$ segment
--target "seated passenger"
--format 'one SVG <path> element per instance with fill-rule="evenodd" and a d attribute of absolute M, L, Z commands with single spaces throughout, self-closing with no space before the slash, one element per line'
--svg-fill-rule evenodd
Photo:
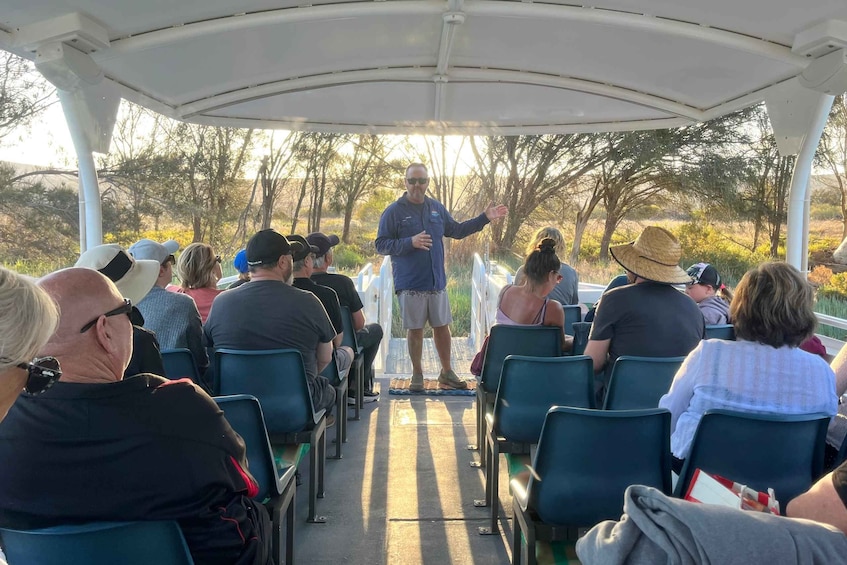
<path fill-rule="evenodd" d="M 177 261 L 177 275 L 181 282 L 180 286 L 173 291 L 189 295 L 194 299 L 201 317 L 201 322 L 205 323 L 215 297 L 223 291 L 217 289 L 217 282 L 222 278 L 221 261 L 220 256 L 216 255 L 210 245 L 203 243 L 196 242 L 187 246 L 180 255 Z"/>
<path fill-rule="evenodd" d="M 554 299 L 564 305 L 572 305 L 579 304 L 578 291 L 579 280 L 577 272 L 570 266 L 561 262 L 558 274 L 562 276 L 559 281 L 550 292 L 549 298 Z M 559 256 L 566 252 L 564 238 L 559 230 L 551 226 L 547 226 L 536 231 L 526 250 L 527 257 L 539 248 L 540 243 L 547 238 L 554 241 L 554 252 Z M 525 271 L 523 265 L 517 269 L 514 279 L 514 285 L 522 285 Z"/>
<path fill-rule="evenodd" d="M 245 283 L 250 281 L 250 275 L 246 257 L 246 249 L 241 249 L 236 255 L 233 261 L 233 265 L 238 273 L 238 278 L 227 287 L 227 291 L 238 287 Z"/>
<path fill-rule="evenodd" d="M 122 380 L 132 349 L 130 310 L 114 283 L 92 269 L 70 268 L 46 276 L 37 283 L 56 301 L 60 311 L 59 327 L 40 354 L 54 356 L 64 365 L 61 380 L 38 397 L 23 393 L 0 428 L 0 506 L 0 527 L 26 529 L 93 521 L 177 520 L 196 564 L 270 565 L 270 528 L 265 508 L 248 497 L 257 494 L 258 486 L 248 472 L 244 443 L 229 425 L 213 400 L 188 380 L 170 381 L 148 374 Z"/>
<path fill-rule="evenodd" d="M 290 235 L 286 238 L 291 242 L 297 241 L 301 246 L 300 250 L 294 252 L 292 256 L 293 262 L 293 279 L 292 286 L 312 293 L 320 300 L 332 324 L 336 334 L 332 341 L 333 351 L 337 369 L 340 376 L 346 375 L 352 365 L 354 353 L 350 347 L 342 345 L 343 335 L 343 324 L 340 304 L 336 292 L 331 288 L 317 284 L 310 278 L 313 271 L 314 256 L 319 247 L 310 245 L 304 236 L 298 235 Z"/>
<path fill-rule="evenodd" d="M 35 359 L 53 333 L 58 323 L 58 312 L 52 299 L 31 280 L 10 270 L 0 267 L 0 422 L 25 386 L 29 393 L 37 393 L 52 385 L 60 369 L 54 358 Z"/>
<path fill-rule="evenodd" d="M 203 329 L 210 347 L 246 350 L 297 349 L 301 352 L 315 410 L 327 410 L 327 426 L 335 420 L 329 414 L 335 402 L 335 390 L 320 373 L 330 362 L 333 354 L 332 341 L 336 334 L 323 306 L 314 294 L 292 287 L 292 252 L 302 250 L 301 244 L 295 241 L 290 243 L 285 237 L 271 229 L 258 231 L 247 243 L 247 258 L 251 274 L 251 282 L 233 291 L 224 292 L 216 298 L 209 318 Z"/>
<path fill-rule="evenodd" d="M 721 279 L 715 267 L 707 263 L 697 263 L 689 268 L 687 272 L 691 279 L 686 285 L 686 292 L 698 305 L 704 317 L 706 325 L 730 324 L 729 304 L 732 299 L 732 293 L 721 283 Z"/>
<path fill-rule="evenodd" d="M 153 260 L 159 264 L 158 278 L 150 292 L 136 305 L 144 318 L 145 327 L 155 332 L 162 349 L 175 349 L 184 348 L 190 350 L 200 374 L 204 373 L 209 364 L 208 356 L 204 346 L 200 314 L 194 301 L 191 297 L 178 293 L 166 291 L 166 287 L 173 279 L 174 253 L 178 250 L 179 244 L 172 240 L 161 244 L 148 239 L 142 239 L 129 248 L 130 253 L 138 260 Z"/>
<path fill-rule="evenodd" d="M 332 288 L 337 294 L 340 305 L 345 306 L 350 310 L 353 326 L 356 332 L 357 343 L 362 349 L 365 378 L 364 395 L 365 401 L 378 399 L 379 391 L 373 390 L 374 376 L 373 364 L 376 358 L 384 333 L 381 326 L 377 323 L 366 323 L 364 312 L 364 306 L 353 282 L 350 277 L 340 274 L 328 272 L 329 268 L 333 266 L 334 256 L 333 247 L 340 243 L 338 236 L 315 232 L 308 235 L 307 239 L 310 244 L 318 248 L 313 263 L 313 271 L 311 278 L 318 284 Z M 354 389 L 351 385 L 349 394 L 354 395 Z"/>
<path fill-rule="evenodd" d="M 593 357 L 595 373 L 607 367 L 607 377 L 616 359 L 622 355 L 657 357 L 685 356 L 704 338 L 705 326 L 703 317 L 695 303 L 671 285 L 690 282 L 690 276 L 678 266 L 681 255 L 681 247 L 675 236 L 663 228 L 648 225 L 633 243 L 610 247 L 611 256 L 627 271 L 628 280 L 632 284 L 616 288 L 604 294 L 597 308 L 585 354 Z M 598 389 L 602 390 L 603 383 L 598 382 Z"/>
<path fill-rule="evenodd" d="M 534 251 L 529 254 L 524 265 L 523 284 L 505 286 L 500 292 L 495 319 L 496 324 L 536 326 L 555 326 L 562 329 L 562 338 L 563 350 L 570 350 L 571 341 L 566 338 L 564 331 L 564 312 L 561 304 L 549 296 L 552 290 L 562 279 L 560 272 L 560 262 L 555 252 L 555 241 L 550 238 L 542 240 Z"/>
<path fill-rule="evenodd" d="M 831 416 L 835 414 L 838 402 L 833 371 L 825 361 L 797 347 L 814 332 L 817 322 L 813 307 L 813 289 L 801 274 L 787 263 L 766 262 L 746 273 L 737 287 L 730 309 L 731 318 L 734 322 L 737 340 L 704 340 L 690 353 L 677 373 L 668 393 L 661 398 L 659 406 L 671 410 L 671 451 L 679 461 L 687 457 L 698 424 L 704 412 L 713 408 L 754 413 L 796 414 L 824 413 Z"/>
<path fill-rule="evenodd" d="M 160 351 L 160 344 L 155 333 L 149 329 L 144 328 L 145 320 L 142 314 L 135 306 L 145 297 L 154 286 L 159 270 L 158 263 L 148 260 L 136 260 L 117 244 L 106 244 L 93 247 L 82 253 L 75 266 L 97 270 L 114 282 L 123 296 L 133 304 L 130 318 L 133 324 L 133 347 L 131 360 L 126 368 L 125 377 L 130 377 L 142 373 L 164 375 L 164 369 Z"/>

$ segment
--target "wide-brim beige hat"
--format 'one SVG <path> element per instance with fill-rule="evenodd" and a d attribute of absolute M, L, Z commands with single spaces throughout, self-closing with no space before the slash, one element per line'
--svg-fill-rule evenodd
<path fill-rule="evenodd" d="M 160 263 L 153 260 L 136 260 L 117 244 L 104 244 L 89 249 L 81 255 L 75 266 L 89 268 L 99 271 L 114 282 L 122 296 L 131 300 L 134 305 L 141 301 L 153 287 L 159 275 Z"/>
<path fill-rule="evenodd" d="M 615 260 L 627 270 L 646 280 L 671 284 L 687 283 L 691 281 L 691 276 L 679 266 L 682 253 L 680 243 L 674 235 L 665 229 L 657 226 L 647 226 L 634 242 L 610 247 L 610 252 Z"/>

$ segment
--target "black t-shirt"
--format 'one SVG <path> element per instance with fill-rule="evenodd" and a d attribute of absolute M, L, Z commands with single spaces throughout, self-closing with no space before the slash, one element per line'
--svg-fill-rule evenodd
<path fill-rule="evenodd" d="M 223 292 L 216 297 L 204 328 L 209 347 L 248 350 L 259 350 L 291 348 L 300 350 L 303 358 L 306 374 L 313 379 L 317 376 L 317 344 L 331 342 L 336 333 L 321 302 L 312 294 L 276 280 L 252 280 L 249 284 L 243 285 L 236 290 Z"/>
<path fill-rule="evenodd" d="M 832 478 L 833 487 L 844 505 L 847 509 L 847 461 L 840 465 L 833 471 Z"/>
<path fill-rule="evenodd" d="M 313 293 L 320 301 L 324 307 L 329 318 L 337 334 L 343 332 L 343 322 L 341 316 L 341 310 L 338 297 L 335 291 L 331 288 L 316 283 L 309 278 L 303 277 L 298 277 L 293 280 L 292 286 Z"/>
<path fill-rule="evenodd" d="M 611 340 L 609 348 L 609 367 L 621 355 L 655 357 L 686 356 L 704 338 L 705 326 L 703 317 L 697 304 L 689 297 L 669 285 L 651 281 L 616 288 L 604 294 L 596 312 L 589 340 Z"/>
<path fill-rule="evenodd" d="M 325 286 L 333 289 L 336 293 L 341 306 L 346 306 L 352 314 L 362 309 L 363 305 L 353 282 L 349 277 L 335 273 L 312 273 L 312 279 L 319 285 Z"/>
<path fill-rule="evenodd" d="M 169 381 L 154 375 L 139 375 L 130 379 L 108 384 L 81 384 L 60 382 L 39 396 L 21 395 L 0 427 L 0 526 L 27 529 L 94 521 L 178 520 L 196 563 L 257 563 L 257 515 L 263 511 L 247 497 L 258 494 L 257 484 L 248 473 L 243 440 L 234 432 L 213 400 L 188 380 Z"/>

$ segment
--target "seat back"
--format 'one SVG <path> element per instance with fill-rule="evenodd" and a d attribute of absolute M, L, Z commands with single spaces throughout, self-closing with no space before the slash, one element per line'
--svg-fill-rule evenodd
<path fill-rule="evenodd" d="M 257 480 L 259 491 L 255 499 L 261 501 L 281 494 L 271 446 L 266 429 L 261 406 L 257 398 L 249 395 L 236 395 L 222 396 L 214 398 L 232 428 L 245 441 L 246 453 L 250 474 Z"/>
<path fill-rule="evenodd" d="M 192 565 L 193 561 L 178 524 L 174 521 L 141 521 L 137 522 L 102 522 L 55 527 L 26 531 L 6 529 L 0 530 L 3 548 L 10 565 L 36 564 L 41 565 L 148 565 L 154 563 L 158 565 Z"/>
<path fill-rule="evenodd" d="M 352 315 L 348 306 L 341 306 L 341 316 L 343 324 L 343 332 L 342 345 L 351 347 L 354 353 L 358 355 L 358 345 L 356 331 L 354 330 Z"/>
<path fill-rule="evenodd" d="M 705 325 L 705 334 L 704 339 L 718 339 L 735 341 L 736 337 L 734 327 L 732 324 L 721 324 L 717 325 Z"/>
<path fill-rule="evenodd" d="M 563 305 L 565 319 L 564 326 L 565 333 L 569 335 L 573 335 L 573 324 L 582 321 L 582 311 L 580 305 L 576 304 L 577 305 Z"/>
<path fill-rule="evenodd" d="M 603 520 L 621 518 L 624 489 L 633 484 L 651 485 L 667 494 L 671 492 L 670 412 L 664 409 L 621 411 L 605 411 L 555 406 L 548 412 L 542 430 L 527 488 L 528 504 L 545 524 L 567 526 L 591 526 Z"/>
<path fill-rule="evenodd" d="M 587 345 L 592 323 L 590 322 L 576 322 L 572 324 L 573 345 L 571 353 L 573 355 L 582 355 Z"/>
<path fill-rule="evenodd" d="M 273 435 L 302 431 L 310 427 L 315 421 L 315 415 L 301 354 L 298 350 L 291 349 L 250 351 L 246 350 L 218 349 L 215 353 L 215 365 L 220 385 L 220 395 L 247 394 L 256 397 L 262 406 L 268 434 Z"/>
<path fill-rule="evenodd" d="M 533 444 L 538 442 L 546 414 L 552 406 L 567 406 L 587 408 L 594 408 L 593 363 L 589 356 L 563 357 L 533 357 L 509 355 L 504 362 L 494 410 L 494 431 L 510 441 Z"/>
<path fill-rule="evenodd" d="M 185 348 L 161 350 L 161 354 L 165 375 L 162 375 L 171 380 L 183 378 L 190 378 L 195 384 L 200 382 L 198 369 L 191 351 Z"/>
<path fill-rule="evenodd" d="M 560 328 L 552 326 L 514 326 L 500 324 L 492 326 L 480 377 L 482 390 L 494 395 L 498 389 L 503 362 L 508 355 L 522 355 L 536 357 L 552 357 L 561 355 L 561 345 L 562 333 Z"/>
<path fill-rule="evenodd" d="M 685 357 L 652 358 L 648 357 L 621 356 L 616 361 L 611 374 L 609 386 L 603 408 L 607 410 L 619 410 L 657 408 L 661 396 L 667 393 L 675 375 Z"/>
<path fill-rule="evenodd" d="M 702 417 L 678 481 L 676 493 L 684 496 L 695 469 L 699 468 L 709 473 L 714 473 L 762 492 L 772 487 L 782 508 L 793 498 L 806 491 L 822 472 L 827 428 L 830 418 L 822 413 L 802 415 L 758 414 L 736 412 L 725 410 L 709 410 Z"/>

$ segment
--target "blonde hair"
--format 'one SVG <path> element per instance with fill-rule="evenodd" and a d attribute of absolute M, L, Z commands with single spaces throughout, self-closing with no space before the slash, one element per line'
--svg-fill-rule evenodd
<path fill-rule="evenodd" d="M 530 241 L 525 254 L 527 257 L 539 248 L 542 241 L 546 239 L 552 239 L 554 243 L 554 251 L 558 254 L 565 252 L 565 243 L 563 235 L 557 228 L 550 226 L 546 226 L 537 230 Z"/>
<path fill-rule="evenodd" d="M 198 241 L 187 246 L 180 255 L 177 261 L 177 275 L 181 282 L 181 287 L 185 289 L 196 289 L 216 286 L 217 281 L 213 272 L 217 261 L 215 253 L 210 245 Z"/>
<path fill-rule="evenodd" d="M 22 363 L 31 361 L 47 343 L 57 327 L 59 319 L 58 309 L 52 298 L 29 278 L 0 266 L 0 372 Z"/>

